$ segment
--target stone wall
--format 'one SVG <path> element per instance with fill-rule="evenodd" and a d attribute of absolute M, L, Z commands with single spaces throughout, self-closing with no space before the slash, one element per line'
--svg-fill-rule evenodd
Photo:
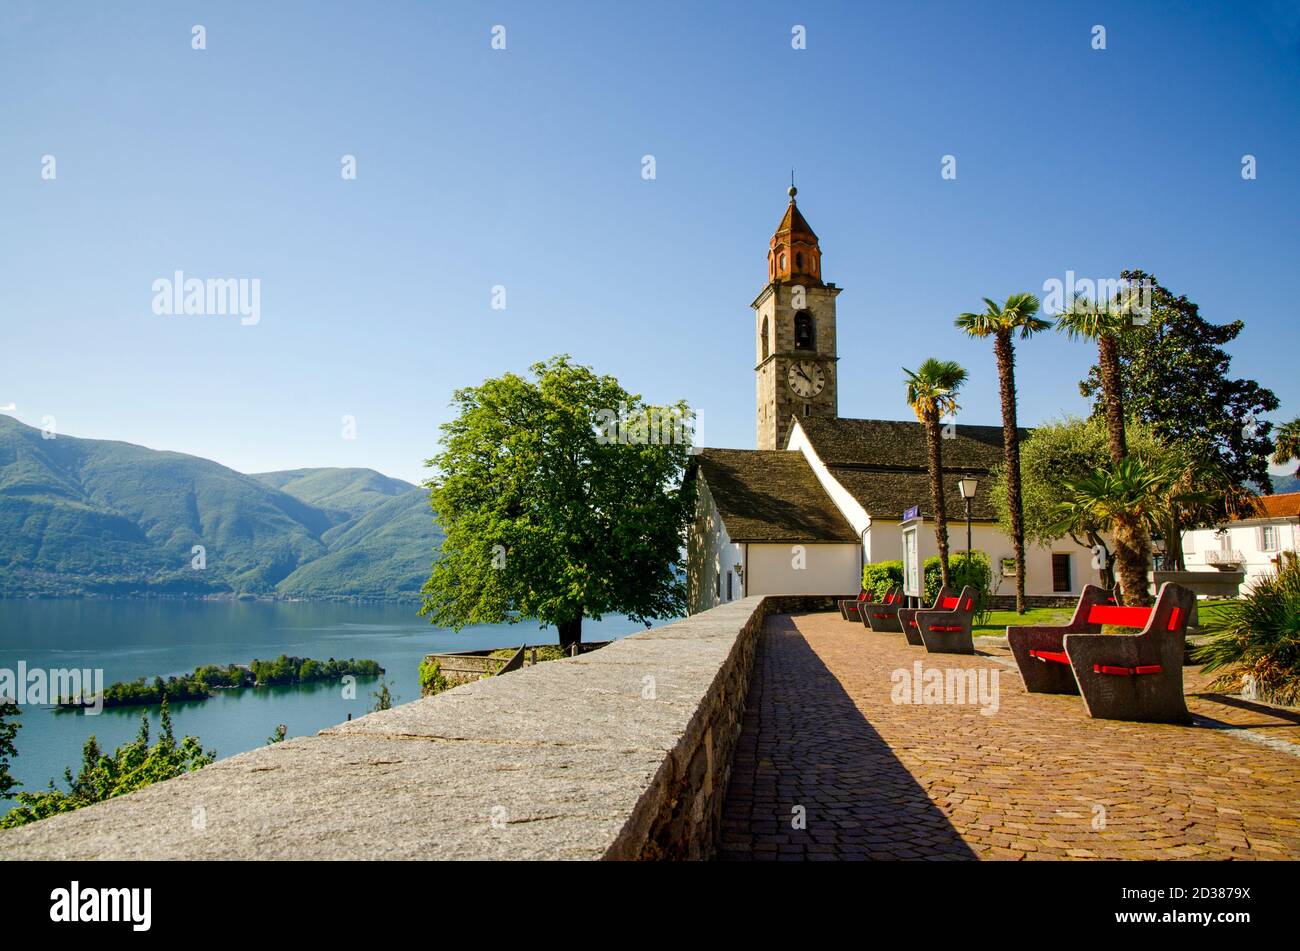
<path fill-rule="evenodd" d="M 224 759 L 198 772 L 0 835 L 0 858 L 127 859 L 689 859 L 710 857 L 718 839 L 720 814 L 763 619 L 769 608 L 797 609 L 798 600 L 751 598 L 726 604 L 680 621 L 625 638 L 589 655 L 539 664 L 337 725 L 325 731 Z"/>

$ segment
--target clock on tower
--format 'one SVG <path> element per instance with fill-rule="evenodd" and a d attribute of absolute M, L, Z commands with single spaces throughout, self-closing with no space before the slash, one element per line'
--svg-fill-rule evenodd
<path fill-rule="evenodd" d="M 821 281 L 821 252 L 818 239 L 796 206 L 796 187 L 789 187 L 790 202 L 768 249 L 768 283 L 752 304 L 756 317 L 757 449 L 786 449 L 793 417 L 815 415 L 835 417 L 838 413 L 836 378 L 836 298 L 841 289 Z"/>

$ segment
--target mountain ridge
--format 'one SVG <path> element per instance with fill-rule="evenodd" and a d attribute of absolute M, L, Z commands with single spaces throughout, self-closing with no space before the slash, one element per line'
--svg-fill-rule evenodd
<path fill-rule="evenodd" d="M 201 457 L 114 440 L 97 440 L 59 435 L 53 438 L 11 417 L 0 414 L 0 596 L 152 595 L 415 599 L 441 540 L 425 490 L 369 469 L 324 467 L 246 474 Z"/>

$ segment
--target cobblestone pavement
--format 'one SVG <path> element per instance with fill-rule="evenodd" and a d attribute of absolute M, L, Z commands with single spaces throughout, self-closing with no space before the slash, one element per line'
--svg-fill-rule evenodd
<path fill-rule="evenodd" d="M 1188 670 L 1189 708 L 1214 728 L 1090 720 L 1077 696 L 1027 694 L 1004 648 L 969 657 L 930 654 L 906 644 L 902 634 L 873 634 L 830 613 L 771 617 L 761 640 L 723 817 L 722 858 L 772 860 L 881 859 L 1043 859 L 1300 858 L 1300 756 L 1287 751 L 1300 733 L 1295 716 L 1221 702 L 1203 691 L 1208 678 Z M 996 671 L 998 706 L 993 715 L 982 714 L 980 704 L 893 703 L 894 671 L 914 675 L 916 661 L 928 668 L 972 670 L 990 688 Z"/>

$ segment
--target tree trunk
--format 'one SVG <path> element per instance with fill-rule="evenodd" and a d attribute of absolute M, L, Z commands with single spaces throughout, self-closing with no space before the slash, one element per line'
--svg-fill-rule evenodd
<path fill-rule="evenodd" d="M 567 653 L 572 645 L 581 643 L 582 616 L 580 613 L 576 620 L 562 621 L 557 624 L 560 645 Z"/>
<path fill-rule="evenodd" d="M 1122 592 L 1122 598 L 1125 605 L 1149 606 L 1153 603 L 1148 590 L 1147 568 L 1150 555 L 1150 543 L 1146 529 L 1139 518 L 1127 515 L 1116 517 L 1113 523 L 1113 532 L 1115 548 L 1114 554 Z"/>
<path fill-rule="evenodd" d="M 994 346 L 998 369 L 1003 426 L 1004 455 L 1007 472 L 1008 504 L 1016 565 L 1016 612 L 1023 615 L 1026 611 L 1025 592 L 1025 556 L 1020 461 L 1018 439 L 1016 395 L 1014 373 L 1014 351 L 1010 330 L 998 332 L 995 337 Z"/>
<path fill-rule="evenodd" d="M 1120 359 L 1117 339 L 1111 334 L 1101 334 L 1098 339 L 1099 361 L 1104 407 L 1108 436 L 1108 446 L 1112 462 L 1117 464 L 1127 456 Z"/>
<path fill-rule="evenodd" d="M 928 446 L 931 505 L 935 522 L 935 534 L 941 567 L 942 585 L 947 588 L 950 584 L 949 544 L 942 473 L 942 456 L 940 427 L 937 413 L 926 413 L 925 424 Z"/>

